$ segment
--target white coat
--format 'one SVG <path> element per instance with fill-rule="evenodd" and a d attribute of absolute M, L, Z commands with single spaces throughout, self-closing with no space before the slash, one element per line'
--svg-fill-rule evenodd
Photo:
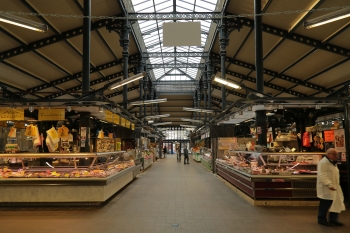
<path fill-rule="evenodd" d="M 319 161 L 317 168 L 317 197 L 323 199 L 329 200 L 333 200 L 332 205 L 329 211 L 339 213 L 343 210 L 345 210 L 343 193 L 339 183 L 340 178 L 339 177 L 339 170 L 336 165 L 334 165 L 325 157 Z M 330 190 L 331 187 L 335 188 L 335 191 Z"/>

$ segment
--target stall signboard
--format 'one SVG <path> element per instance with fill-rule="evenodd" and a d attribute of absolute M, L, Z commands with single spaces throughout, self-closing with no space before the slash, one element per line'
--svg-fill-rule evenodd
<path fill-rule="evenodd" d="M 130 121 L 129 120 L 125 120 L 125 126 L 126 128 L 130 128 Z"/>
<path fill-rule="evenodd" d="M 229 150 L 231 149 L 234 142 L 234 138 L 230 137 L 228 138 L 218 138 L 218 150 Z"/>
<path fill-rule="evenodd" d="M 325 131 L 324 132 L 324 141 L 327 142 L 334 142 L 334 131 L 332 130 L 327 130 Z"/>
<path fill-rule="evenodd" d="M 113 115 L 111 111 L 107 110 L 105 110 L 105 120 L 108 122 L 113 122 Z"/>
<path fill-rule="evenodd" d="M 120 125 L 120 116 L 117 114 L 113 114 L 113 123 L 119 125 Z"/>
<path fill-rule="evenodd" d="M 335 145 L 335 149 L 339 152 L 346 152 L 345 143 L 346 142 L 345 138 L 345 134 L 344 129 L 337 129 L 339 130 L 334 130 Z"/>
<path fill-rule="evenodd" d="M 0 121 L 15 121 L 24 120 L 24 109 L 4 108 L 2 109 L 0 109 Z"/>
<path fill-rule="evenodd" d="M 39 109 L 38 112 L 38 121 L 58 121 L 65 120 L 65 109 Z"/>
<path fill-rule="evenodd" d="M 125 118 L 121 117 L 121 126 L 125 127 L 125 122 L 126 124 L 125 119 Z"/>
<path fill-rule="evenodd" d="M 131 124 L 131 130 L 135 130 L 135 124 Z"/>

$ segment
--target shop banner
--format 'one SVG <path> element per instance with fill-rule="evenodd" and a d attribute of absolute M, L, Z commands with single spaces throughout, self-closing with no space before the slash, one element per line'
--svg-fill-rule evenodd
<path fill-rule="evenodd" d="M 126 124 L 125 119 L 125 118 L 121 117 L 121 126 L 125 127 L 125 122 Z"/>
<path fill-rule="evenodd" d="M 113 122 L 113 115 L 111 111 L 105 110 L 105 120 L 108 122 Z"/>
<path fill-rule="evenodd" d="M 335 144 L 335 149 L 339 152 L 346 152 L 345 143 L 345 134 L 344 129 L 337 129 L 339 130 L 334 130 Z"/>
<path fill-rule="evenodd" d="M 126 128 L 130 128 L 130 121 L 129 120 L 125 120 L 125 126 Z"/>
<path fill-rule="evenodd" d="M 117 114 L 113 114 L 113 123 L 119 125 L 120 125 L 120 116 Z"/>
<path fill-rule="evenodd" d="M 324 141 L 327 142 L 334 142 L 334 131 L 332 130 L 327 130 L 329 131 L 324 131 Z"/>
<path fill-rule="evenodd" d="M 15 121 L 24 120 L 24 109 L 5 108 L 4 108 L 2 109 L 0 109 L 0 121 Z"/>
<path fill-rule="evenodd" d="M 65 109 L 39 109 L 38 112 L 38 121 L 56 121 L 65 120 Z"/>
<path fill-rule="evenodd" d="M 131 130 L 135 130 L 135 125 L 133 124 L 131 124 Z"/>

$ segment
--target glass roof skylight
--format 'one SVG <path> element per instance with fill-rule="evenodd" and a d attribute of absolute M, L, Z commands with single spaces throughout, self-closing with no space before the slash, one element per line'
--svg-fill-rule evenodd
<path fill-rule="evenodd" d="M 155 20 L 143 21 L 139 20 L 138 22 L 145 45 L 148 52 L 204 52 L 204 47 L 207 40 L 209 29 L 212 22 L 211 20 L 201 20 L 201 46 L 164 47 L 162 46 L 163 38 L 163 32 L 162 25 L 166 22 L 173 22 L 170 20 Z M 176 0 L 176 6 L 173 6 L 173 0 L 131 0 L 135 11 L 135 13 L 168 13 L 176 11 L 177 12 L 214 12 L 218 0 Z M 149 58 L 151 64 L 173 64 L 175 69 L 163 68 L 152 69 L 156 80 L 168 81 L 179 80 L 192 80 L 196 78 L 198 72 L 198 68 L 178 68 L 175 66 L 190 63 L 200 63 L 201 57 L 162 57 L 158 58 Z M 188 22 L 194 20 L 179 20 L 176 22 Z"/>

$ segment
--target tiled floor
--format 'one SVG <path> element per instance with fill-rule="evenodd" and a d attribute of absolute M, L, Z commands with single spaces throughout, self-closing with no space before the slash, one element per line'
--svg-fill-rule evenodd
<path fill-rule="evenodd" d="M 257 232 L 297 233 L 350 232 L 350 211 L 341 213 L 341 221 L 345 223 L 346 227 L 326 227 L 318 225 L 316 219 L 317 207 L 261 207 L 253 206 L 244 200 L 200 164 L 190 159 L 190 164 L 177 163 L 174 156 L 168 154 L 168 157 L 157 162 L 123 190 L 105 205 L 101 207 L 33 208 L 0 208 L 0 232 L 47 233 L 107 233 L 130 232 L 134 233 L 151 232 L 186 232 L 207 233 L 226 232 L 243 233 Z M 179 227 L 172 227 L 172 224 L 179 224 Z"/>

